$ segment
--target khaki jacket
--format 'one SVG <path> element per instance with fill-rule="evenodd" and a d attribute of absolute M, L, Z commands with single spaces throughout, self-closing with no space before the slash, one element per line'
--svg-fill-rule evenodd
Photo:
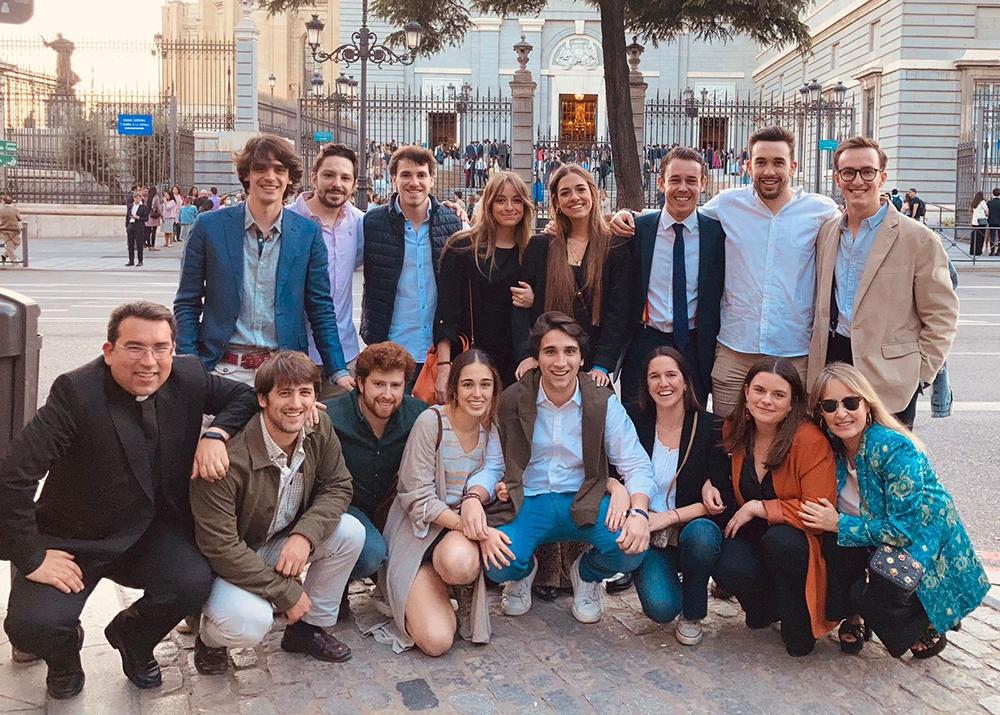
<path fill-rule="evenodd" d="M 198 479 L 191 481 L 190 495 L 197 544 L 218 577 L 274 603 L 280 610 L 289 610 L 299 599 L 304 590 L 296 579 L 282 576 L 255 553 L 264 544 L 277 505 L 280 471 L 270 460 L 264 440 L 261 419 L 252 419 L 243 432 L 235 436 L 228 444 L 230 466 L 225 478 L 215 482 Z M 350 474 L 344 461 L 339 441 L 325 413 L 315 427 L 304 427 L 303 502 L 296 520 L 282 535 L 301 534 L 315 548 L 330 537 L 350 504 L 353 490 Z"/>
<path fill-rule="evenodd" d="M 890 205 L 875 237 L 855 298 L 851 342 L 854 364 L 866 376 L 889 411 L 895 413 L 906 408 L 919 384 L 932 382 L 947 358 L 957 331 L 959 300 L 951 284 L 945 250 L 937 235 L 924 225 L 900 214 Z M 817 280 L 816 305 L 808 365 L 810 390 L 825 364 L 830 331 L 831 290 L 840 237 L 839 217 L 826 222 L 820 229 L 817 241 Z"/>

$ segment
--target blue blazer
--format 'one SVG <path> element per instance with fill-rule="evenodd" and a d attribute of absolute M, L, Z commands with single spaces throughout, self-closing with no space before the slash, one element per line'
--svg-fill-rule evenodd
<path fill-rule="evenodd" d="M 919 451 L 907 436 L 875 423 L 865 431 L 855 462 L 861 497 L 861 516 L 839 515 L 838 544 L 849 547 L 876 547 L 887 544 L 904 548 L 925 566 L 926 571 L 917 588 L 917 595 L 935 629 L 944 633 L 980 604 L 990 587 L 989 580 L 950 496 L 938 480 L 925 454 Z M 843 489 L 847 475 L 845 458 L 839 454 L 836 459 L 838 492 Z"/>
<path fill-rule="evenodd" d="M 694 363 L 689 366 L 707 393 L 711 390 L 716 341 L 720 328 L 720 315 L 725 269 L 724 245 L 726 236 L 720 222 L 698 213 L 699 241 L 698 299 L 695 323 L 697 334 L 694 359 Z M 633 297 L 633 331 L 641 325 L 648 290 L 657 230 L 661 212 L 657 211 L 642 214 L 636 218 L 633 261 L 639 280 L 634 282 L 635 290 Z"/>
<path fill-rule="evenodd" d="M 174 303 L 177 325 L 176 353 L 198 355 L 209 371 L 217 364 L 233 335 L 240 310 L 243 286 L 244 208 L 242 204 L 200 214 L 190 230 L 185 249 L 180 280 Z M 328 376 L 346 368 L 338 333 L 328 273 L 328 255 L 319 225 L 287 209 L 282 210 L 274 319 L 280 349 L 308 352 L 307 317 L 323 364 L 324 375 Z"/>

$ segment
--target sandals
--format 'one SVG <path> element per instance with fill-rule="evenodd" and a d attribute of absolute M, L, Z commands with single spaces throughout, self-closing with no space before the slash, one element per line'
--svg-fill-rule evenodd
<path fill-rule="evenodd" d="M 919 659 L 926 659 L 937 655 L 946 647 L 947 643 L 946 635 L 938 632 L 930 626 L 920 638 L 913 646 L 919 645 L 924 646 L 918 650 L 911 647 L 911 652 L 914 658 Z"/>
<path fill-rule="evenodd" d="M 871 639 L 872 632 L 870 626 L 860 621 L 854 622 L 845 619 L 840 625 L 838 631 L 838 638 L 841 651 L 848 654 L 858 654 L 862 649 L 865 642 Z M 853 640 L 845 640 L 845 636 L 853 637 Z"/>

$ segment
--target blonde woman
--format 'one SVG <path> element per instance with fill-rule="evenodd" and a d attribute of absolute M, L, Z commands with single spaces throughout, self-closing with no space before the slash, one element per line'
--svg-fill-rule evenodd
<path fill-rule="evenodd" d="M 821 371 L 810 399 L 816 420 L 829 439 L 835 454 L 838 492 L 835 504 L 823 499 L 802 505 L 800 517 L 809 528 L 826 532 L 824 550 L 829 571 L 826 617 L 843 621 L 839 632 L 842 651 L 858 653 L 872 630 L 895 658 L 910 650 L 915 658 L 927 658 L 939 654 L 947 644 L 946 632 L 957 627 L 961 619 L 977 607 L 991 586 L 950 495 L 938 480 L 919 440 L 884 407 L 868 380 L 857 369 L 844 363 L 832 363 Z M 901 548 L 926 568 L 914 594 L 906 595 L 874 574 L 865 581 L 870 551 L 884 545 Z"/>
<path fill-rule="evenodd" d="M 471 228 L 454 234 L 443 249 L 438 282 L 438 297 L 434 325 L 434 337 L 439 361 L 437 400 L 443 402 L 452 358 L 460 348 L 460 334 L 490 355 L 497 367 L 504 388 L 513 382 L 515 369 L 511 319 L 514 305 L 530 305 L 521 298 L 526 291 L 526 284 L 521 283 L 521 264 L 527 250 L 534 220 L 533 206 L 528 188 L 516 174 L 504 170 L 490 178 L 483 192 L 482 205 L 474 214 Z"/>

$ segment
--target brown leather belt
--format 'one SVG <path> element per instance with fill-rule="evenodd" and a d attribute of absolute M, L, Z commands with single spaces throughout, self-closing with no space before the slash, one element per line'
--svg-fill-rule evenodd
<path fill-rule="evenodd" d="M 234 351 L 225 351 L 219 361 L 229 364 L 236 365 L 248 370 L 256 370 L 271 356 L 271 351 L 236 352 Z"/>

